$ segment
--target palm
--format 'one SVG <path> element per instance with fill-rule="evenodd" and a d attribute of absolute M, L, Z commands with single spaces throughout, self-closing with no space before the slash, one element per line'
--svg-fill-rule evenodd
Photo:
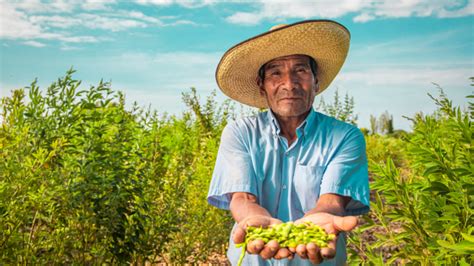
<path fill-rule="evenodd" d="M 321 227 L 328 233 L 333 234 L 337 234 L 342 231 L 351 231 L 357 224 L 357 217 L 353 216 L 347 216 L 343 217 L 334 215 L 327 213 L 321 212 L 319 213 L 315 213 L 304 217 L 296 221 L 296 223 L 311 222 Z"/>
<path fill-rule="evenodd" d="M 331 258 L 335 256 L 336 252 L 336 242 L 338 233 L 342 231 L 350 231 L 356 227 L 358 219 L 354 216 L 347 216 L 343 217 L 334 215 L 327 213 L 321 212 L 308 215 L 294 222 L 297 224 L 300 223 L 310 222 L 319 226 L 323 228 L 327 233 L 336 235 L 336 237 L 328 243 L 328 246 L 323 248 L 317 247 L 312 243 L 305 245 L 291 251 L 296 251 L 300 257 L 310 259 L 310 261 L 316 264 L 320 263 L 323 258 Z"/>

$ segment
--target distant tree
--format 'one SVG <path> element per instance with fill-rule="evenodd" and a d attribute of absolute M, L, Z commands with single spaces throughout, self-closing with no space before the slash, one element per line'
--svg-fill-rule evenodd
<path fill-rule="evenodd" d="M 379 127 L 382 134 L 391 134 L 394 132 L 393 123 L 393 116 L 386 111 L 383 113 L 382 113 L 379 119 Z"/>
<path fill-rule="evenodd" d="M 377 134 L 378 130 L 378 126 L 377 119 L 375 116 L 371 115 L 370 116 L 370 122 L 371 134 L 373 135 Z"/>
<path fill-rule="evenodd" d="M 333 117 L 339 120 L 350 123 L 357 126 L 357 122 L 358 116 L 354 112 L 354 98 L 348 95 L 348 93 L 345 94 L 344 99 L 340 99 L 339 95 L 338 90 L 335 91 L 333 103 L 326 103 L 323 97 L 321 97 L 320 102 L 317 109 L 328 115 Z"/>

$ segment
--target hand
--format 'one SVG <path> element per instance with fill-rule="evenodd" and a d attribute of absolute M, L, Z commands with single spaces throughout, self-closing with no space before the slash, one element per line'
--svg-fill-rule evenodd
<path fill-rule="evenodd" d="M 275 239 L 270 241 L 265 245 L 263 240 L 258 239 L 251 241 L 247 244 L 247 252 L 251 254 L 258 254 L 264 259 L 271 259 L 269 258 L 281 259 L 285 258 L 292 259 L 294 254 L 287 249 L 289 248 L 280 248 L 278 243 Z M 245 242 L 246 230 L 248 226 L 249 226 L 266 228 L 283 222 L 279 220 L 269 216 L 259 215 L 253 215 L 255 216 L 250 216 L 240 221 L 234 231 L 233 237 L 234 243 L 238 244 Z"/>
<path fill-rule="evenodd" d="M 348 216 L 342 217 L 323 212 L 310 214 L 294 222 L 298 224 L 307 222 L 311 222 L 321 227 L 329 234 L 335 234 L 337 237 L 329 242 L 327 247 L 321 248 L 313 243 L 299 245 L 295 248 L 290 248 L 290 251 L 295 252 L 303 259 L 309 259 L 313 264 L 317 264 L 321 263 L 323 258 L 333 258 L 336 254 L 336 243 L 339 232 L 343 231 L 346 232 L 353 230 L 357 225 L 359 219 L 355 216 Z"/>

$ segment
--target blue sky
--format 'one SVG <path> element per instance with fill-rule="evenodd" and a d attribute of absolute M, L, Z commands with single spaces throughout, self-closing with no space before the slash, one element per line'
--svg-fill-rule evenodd
<path fill-rule="evenodd" d="M 72 66 L 77 70 L 76 79 L 81 79 L 86 87 L 97 84 L 100 79 L 111 81 L 113 89 L 125 91 L 127 102 L 137 101 L 140 106 L 150 105 L 161 113 L 165 112 L 179 114 L 185 108 L 180 95 L 195 86 L 203 99 L 218 88 L 213 75 L 221 55 L 234 44 L 266 31 L 275 24 L 290 23 L 306 19 L 332 19 L 345 25 L 351 32 L 351 48 L 345 64 L 333 83 L 322 95 L 326 101 L 332 100 L 335 90 L 354 97 L 360 126 L 369 127 L 369 114 L 378 116 L 385 111 L 393 114 L 395 128 L 410 129 L 410 123 L 401 116 L 410 116 L 419 111 L 430 113 L 436 108 L 426 93 L 438 94 L 433 82 L 440 84 L 456 105 L 467 106 L 466 96 L 474 91 L 468 78 L 474 76 L 474 4 L 472 0 L 448 1 L 409 0 L 397 1 L 384 0 L 300 1 L 252 1 L 226 2 L 210 0 L 197 1 L 147 0 L 125 1 L 112 0 L 94 1 L 0 1 L 0 97 L 9 95 L 12 89 L 27 86 L 36 77 L 43 88 L 61 76 Z M 218 100 L 222 101 L 226 97 L 218 90 Z"/>

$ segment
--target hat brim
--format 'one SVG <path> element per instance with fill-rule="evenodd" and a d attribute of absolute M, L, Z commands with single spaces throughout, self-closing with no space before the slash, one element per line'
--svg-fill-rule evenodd
<path fill-rule="evenodd" d="M 284 56 L 299 54 L 311 56 L 316 60 L 318 66 L 317 75 L 319 86 L 318 94 L 327 88 L 340 70 L 346 58 L 349 49 L 350 39 L 350 33 L 345 27 L 336 22 L 328 20 L 308 20 L 285 26 L 262 34 L 242 42 L 229 49 L 222 57 L 216 69 L 216 80 L 219 87 L 227 96 L 241 103 L 258 108 L 267 108 L 266 99 L 260 93 L 256 80 L 260 67 L 273 59 Z"/>

